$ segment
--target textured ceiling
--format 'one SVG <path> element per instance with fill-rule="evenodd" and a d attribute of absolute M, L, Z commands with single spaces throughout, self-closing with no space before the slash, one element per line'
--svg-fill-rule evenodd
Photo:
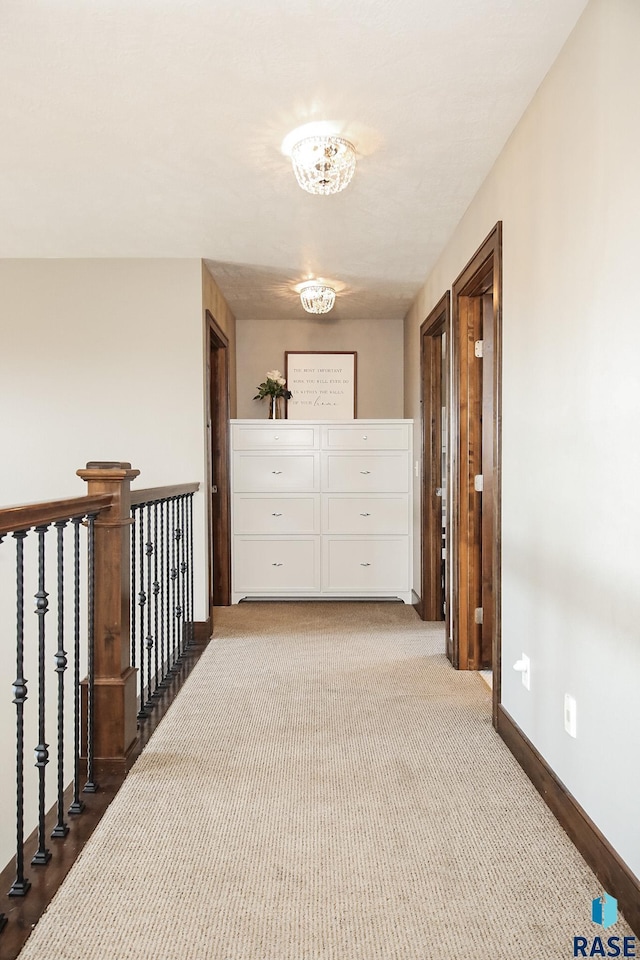
<path fill-rule="evenodd" d="M 77 0 L 1 0 L 0 21 L 0 257 L 203 257 L 238 318 L 298 316 L 302 310 L 291 287 L 312 275 L 336 281 L 338 317 L 402 317 L 584 8 L 585 0 L 291 0 Z M 331 197 L 313 197 L 301 191 L 279 146 L 290 129 L 313 120 L 333 120 L 359 150 L 355 179 L 345 192 Z"/>

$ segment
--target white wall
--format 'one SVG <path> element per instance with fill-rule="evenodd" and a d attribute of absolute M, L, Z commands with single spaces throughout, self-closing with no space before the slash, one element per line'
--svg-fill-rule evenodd
<path fill-rule="evenodd" d="M 640 767 L 637 762 L 640 737 L 640 498 L 637 492 L 640 456 L 635 438 L 640 402 L 640 334 L 635 277 L 640 256 L 640 126 L 638 118 L 640 7 L 636 0 L 592 0 L 420 293 L 405 322 L 406 416 L 419 417 L 419 325 L 498 220 L 503 220 L 504 265 L 503 456 L 503 704 L 632 870 L 640 876 L 640 831 L 637 818 Z M 563 730 L 563 693 L 574 694 L 578 707 L 578 738 L 573 740 Z M 532 658 L 531 693 L 525 691 L 511 666 L 523 651 Z"/>
<path fill-rule="evenodd" d="M 357 351 L 357 416 L 363 418 L 401 418 L 403 414 L 403 327 L 400 321 L 367 319 L 334 321 L 329 317 L 309 316 L 279 321 L 245 320 L 237 321 L 237 360 L 238 418 L 267 417 L 266 402 L 253 401 L 258 384 L 263 381 L 268 370 L 276 368 L 285 371 L 285 351 Z"/>

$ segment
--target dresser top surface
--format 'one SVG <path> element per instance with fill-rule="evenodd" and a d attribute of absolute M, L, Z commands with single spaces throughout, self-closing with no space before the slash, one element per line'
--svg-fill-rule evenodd
<path fill-rule="evenodd" d="M 413 424 L 413 419 L 367 419 L 361 418 L 345 420 L 334 420 L 320 419 L 316 420 L 290 419 L 268 419 L 264 418 L 250 419 L 231 419 L 230 424 L 235 425 L 244 425 L 261 426 L 273 428 L 275 425 L 284 427 L 291 425 L 296 427 L 320 425 L 325 426 L 362 426 L 367 424 L 372 425 Z"/>

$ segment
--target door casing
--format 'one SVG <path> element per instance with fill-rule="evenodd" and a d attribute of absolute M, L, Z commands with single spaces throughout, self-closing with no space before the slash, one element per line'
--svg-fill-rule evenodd
<path fill-rule="evenodd" d="M 206 319 L 208 327 L 207 377 L 209 407 L 207 436 L 209 501 L 209 550 L 210 566 L 209 585 L 210 607 L 230 604 L 231 593 L 230 504 L 230 461 L 229 420 L 230 410 L 229 387 L 229 340 L 208 309 Z M 213 491 L 214 483 L 218 492 Z"/>
<path fill-rule="evenodd" d="M 501 410 L 502 296 L 502 225 L 499 221 L 454 283 L 452 293 L 452 393 L 451 466 L 453 511 L 451 545 L 454 550 L 451 565 L 452 586 L 451 591 L 451 661 L 456 668 L 475 670 L 490 667 L 493 671 L 494 725 L 500 700 L 501 645 L 500 621 L 501 601 Z M 476 343 L 482 339 L 482 359 L 476 356 Z M 482 493 L 475 488 L 477 476 L 482 476 Z M 482 622 L 478 623 L 477 609 L 482 609 Z"/>

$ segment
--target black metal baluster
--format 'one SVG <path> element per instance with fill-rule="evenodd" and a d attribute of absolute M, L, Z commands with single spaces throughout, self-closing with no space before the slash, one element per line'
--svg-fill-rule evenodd
<path fill-rule="evenodd" d="M 0 932 L 3 930 L 7 922 L 6 914 L 0 912 Z M 0 544 L 3 542 L 5 534 L 0 534 Z"/>
<path fill-rule="evenodd" d="M 144 679 L 145 657 L 145 607 L 147 598 L 144 588 L 144 571 L 145 553 L 144 530 L 144 504 L 141 504 L 138 515 L 140 525 L 138 541 L 140 571 L 139 578 L 138 606 L 139 610 L 139 635 L 138 639 L 139 645 L 139 710 L 137 716 L 138 720 L 145 720 L 149 715 L 145 708 L 144 701 Z"/>
<path fill-rule="evenodd" d="M 80 785 L 79 761 L 80 755 L 80 598 L 80 526 L 82 522 L 82 517 L 72 518 L 74 533 L 74 756 L 73 799 L 68 811 L 72 816 L 81 813 L 85 806 L 79 795 Z"/>
<path fill-rule="evenodd" d="M 191 642 L 195 643 L 194 600 L 194 543 L 193 520 L 193 494 L 189 494 L 189 544 L 190 570 L 189 574 L 190 598 L 189 602 L 190 606 L 190 612 L 191 632 L 190 636 Z"/>
<path fill-rule="evenodd" d="M 51 852 L 46 848 L 45 837 L 45 778 L 48 761 L 48 745 L 45 741 L 45 617 L 48 610 L 48 594 L 45 589 L 45 537 L 49 524 L 42 524 L 34 528 L 38 536 L 38 590 L 35 595 L 38 620 L 38 735 L 39 741 L 35 749 L 36 766 L 38 770 L 39 789 L 38 810 L 38 848 L 31 861 L 32 865 L 45 865 L 51 859 Z"/>
<path fill-rule="evenodd" d="M 69 832 L 69 828 L 64 819 L 63 799 L 64 791 L 64 676 L 67 666 L 67 659 L 64 647 L 64 531 L 68 521 L 62 519 L 54 524 L 57 531 L 57 579 L 58 647 L 55 657 L 55 669 L 58 675 L 58 738 L 57 743 L 58 757 L 57 772 L 58 776 L 57 785 L 57 822 L 51 834 L 52 838 L 63 838 Z"/>
<path fill-rule="evenodd" d="M 161 500 L 160 504 L 160 575 L 159 579 L 160 587 L 160 631 L 161 671 L 162 675 L 161 687 L 166 688 L 169 684 L 168 671 L 169 667 L 168 660 L 168 632 L 166 620 L 166 614 L 168 599 L 168 566 L 165 546 L 166 542 L 165 534 L 167 518 L 167 500 Z"/>
<path fill-rule="evenodd" d="M 178 605 L 176 610 L 177 624 L 179 658 L 182 661 L 184 652 L 184 575 L 185 571 L 184 558 L 184 540 L 183 536 L 184 528 L 184 496 L 180 495 L 178 499 L 178 526 L 176 531 L 177 547 L 177 564 L 179 576 L 177 584 L 178 592 Z"/>
<path fill-rule="evenodd" d="M 16 619 L 17 629 L 16 656 L 16 679 L 13 685 L 14 697 L 13 701 L 16 706 L 16 877 L 9 891 L 9 896 L 24 896 L 31 886 L 30 881 L 24 876 L 24 704 L 27 698 L 27 681 L 24 676 L 24 540 L 27 535 L 27 530 L 13 532 L 13 536 L 16 540 Z"/>
<path fill-rule="evenodd" d="M 189 511 L 191 495 L 185 495 L 184 546 L 185 570 L 185 643 L 187 647 L 191 647 L 193 640 L 193 613 L 190 601 L 191 597 L 190 588 L 190 524 Z"/>
<path fill-rule="evenodd" d="M 175 505 L 175 498 L 171 498 L 170 503 L 170 508 L 171 520 L 170 527 L 171 549 L 171 570 L 170 574 L 171 582 L 171 634 L 172 642 L 171 665 L 172 672 L 177 672 L 178 667 L 176 653 L 176 583 L 177 573 L 176 550 L 176 528 Z"/>
<path fill-rule="evenodd" d="M 82 791 L 88 793 L 97 793 L 98 785 L 94 779 L 94 735 L 95 699 L 94 644 L 95 592 L 95 519 L 98 514 L 88 514 L 87 518 L 88 524 L 88 596 L 87 600 L 88 616 L 87 644 L 88 648 L 87 708 L 87 780 Z"/>
<path fill-rule="evenodd" d="M 131 604 L 130 619 L 131 665 L 134 669 L 136 666 L 136 560 L 137 506 L 133 505 L 131 509 L 132 522 L 131 529 L 131 589 L 130 606 Z"/>
<path fill-rule="evenodd" d="M 153 695 L 156 699 L 162 694 L 159 686 L 161 678 L 160 674 L 159 653 L 159 599 L 160 585 L 158 577 L 159 552 L 158 529 L 158 509 L 159 505 L 156 500 L 153 505 L 154 525 L 154 575 L 153 586 L 154 608 L 154 625 L 155 647 L 154 651 L 155 679 L 155 687 Z"/>
<path fill-rule="evenodd" d="M 147 697 L 144 709 L 150 710 L 154 707 L 152 683 L 152 665 L 154 641 L 154 636 L 152 630 L 152 607 L 151 600 L 153 588 L 152 569 L 152 558 L 154 551 L 154 544 L 152 538 L 152 526 L 151 521 L 152 503 L 146 505 L 147 519 L 147 539 L 145 553 L 146 557 L 147 575 L 147 631 L 146 642 L 147 664 Z"/>

